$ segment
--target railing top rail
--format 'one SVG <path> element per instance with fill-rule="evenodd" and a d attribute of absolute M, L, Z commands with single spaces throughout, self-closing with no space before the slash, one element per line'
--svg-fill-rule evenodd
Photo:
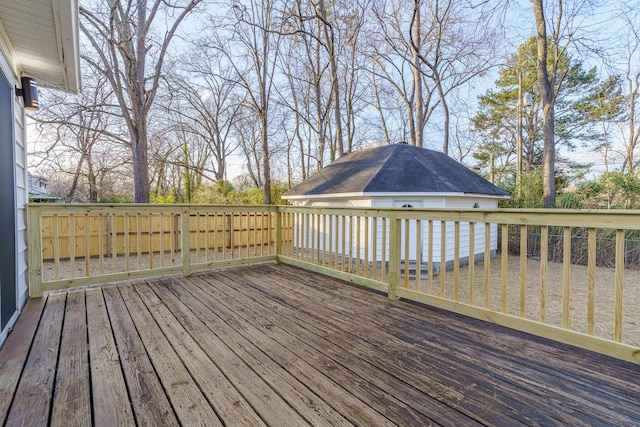
<path fill-rule="evenodd" d="M 576 227 L 622 229 L 640 229 L 640 210 L 577 210 L 543 209 L 461 209 L 439 208 L 386 208 L 364 207 L 312 207 L 280 206 L 280 211 L 284 212 L 315 213 L 331 215 L 355 215 L 369 217 L 389 218 L 392 214 L 399 218 L 445 221 L 476 222 L 524 225 L 569 226 Z"/>
<path fill-rule="evenodd" d="M 144 212 L 182 212 L 186 210 L 194 213 L 199 212 L 275 212 L 279 209 L 274 205 L 225 205 L 203 204 L 136 204 L 132 203 L 120 204 L 77 204 L 73 203 L 69 204 L 49 204 L 29 203 L 27 207 L 39 209 L 42 214 L 87 213 L 98 213 L 131 212 L 135 213 Z"/>
<path fill-rule="evenodd" d="M 224 212 L 269 212 L 312 213 L 349 216 L 354 215 L 366 217 L 414 219 L 444 221 L 476 222 L 510 224 L 584 227 L 591 228 L 630 229 L 640 229 L 640 210 L 578 210 L 556 209 L 467 209 L 433 208 L 409 208 L 345 207 L 314 207 L 263 205 L 173 204 L 169 205 L 159 204 L 30 204 L 27 206 L 36 208 L 43 214 L 67 214 L 128 212 L 133 213 L 179 213 L 187 211 L 191 213 Z"/>

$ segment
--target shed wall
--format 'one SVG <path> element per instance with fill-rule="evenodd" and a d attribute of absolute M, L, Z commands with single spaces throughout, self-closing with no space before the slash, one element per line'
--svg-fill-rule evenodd
<path fill-rule="evenodd" d="M 375 228 L 372 218 L 338 217 L 324 223 L 310 214 L 304 220 L 310 224 L 307 236 L 301 236 L 300 241 L 317 242 L 316 246 L 322 251 L 326 248 L 335 250 L 335 242 L 337 241 L 338 254 L 342 254 L 343 240 L 342 225 L 344 221 L 344 248 L 345 255 L 364 259 L 366 251 L 370 260 L 373 256 L 375 243 L 376 263 L 388 262 L 388 248 L 383 251 L 382 232 L 382 220 L 376 221 Z M 467 209 L 475 207 L 486 209 L 497 208 L 497 199 L 478 197 L 449 197 L 434 196 L 430 197 L 380 197 L 349 199 L 312 199 L 305 205 L 311 207 L 341 207 L 350 206 L 384 208 L 390 208 L 408 205 L 423 208 L 438 208 Z M 405 228 L 408 224 L 403 220 L 401 232 L 403 257 L 408 258 L 410 262 L 416 262 L 418 250 L 423 264 L 429 260 L 429 232 L 428 221 L 422 221 L 419 227 L 415 221 L 409 221 L 409 255 L 405 255 Z M 470 227 L 468 223 L 459 223 L 459 256 L 462 264 L 467 264 L 470 254 Z M 445 262 L 451 263 L 455 256 L 455 223 L 447 221 L 445 225 Z M 433 224 L 433 261 L 438 269 L 442 260 L 441 247 L 442 223 L 436 220 Z M 483 257 L 485 250 L 485 226 L 481 223 L 475 223 L 474 258 Z M 490 250 L 495 251 L 497 247 L 497 225 L 490 225 Z M 387 219 L 385 243 L 388 247 L 390 227 Z M 329 248 L 331 236 L 338 236 L 333 241 L 333 247 Z M 301 230 L 294 230 L 294 235 L 299 234 Z M 420 239 L 416 231 L 421 228 Z M 367 228 L 369 232 L 368 238 L 365 234 Z M 384 252 L 386 259 L 381 258 Z M 373 237 L 376 232 L 377 238 Z"/>

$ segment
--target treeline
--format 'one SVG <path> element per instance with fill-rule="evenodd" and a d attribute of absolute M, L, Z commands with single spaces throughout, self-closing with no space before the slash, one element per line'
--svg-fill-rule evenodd
<path fill-rule="evenodd" d="M 43 90 L 40 111 L 35 114 L 37 137 L 30 148 L 32 172 L 48 178 L 52 189 L 67 200 L 97 202 L 109 200 L 276 203 L 281 192 L 346 153 L 375 145 L 405 142 L 444 152 L 476 170 L 513 194 L 513 204 L 526 205 L 562 205 L 571 197 L 567 189 L 583 182 L 594 166 L 628 183 L 637 177 L 639 63 L 638 6 L 633 1 L 604 5 L 584 0 L 546 2 L 488 2 L 480 0 L 415 1 L 193 0 L 80 0 L 80 11 L 83 90 L 81 96 Z M 598 206 L 634 205 L 635 201 L 595 180 L 590 191 L 600 190 Z M 598 165 L 566 160 L 571 149 L 595 153 Z M 598 22 L 586 18 L 599 15 Z"/>

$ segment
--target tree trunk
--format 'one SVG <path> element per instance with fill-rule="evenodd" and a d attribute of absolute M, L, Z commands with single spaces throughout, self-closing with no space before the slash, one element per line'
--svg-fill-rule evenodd
<path fill-rule="evenodd" d="M 337 149 L 337 157 L 341 157 L 345 153 L 343 140 L 341 120 L 341 108 L 340 95 L 338 81 L 338 69 L 336 59 L 335 45 L 334 41 L 333 30 L 329 31 L 330 25 L 327 20 L 325 4 L 324 0 L 319 0 L 319 11 L 324 24 L 323 28 L 324 32 L 324 37 L 326 46 L 330 60 L 330 69 L 332 85 L 332 94 L 334 106 L 335 134 L 335 138 Z"/>
<path fill-rule="evenodd" d="M 270 157 L 269 150 L 268 137 L 267 128 L 268 130 L 267 115 L 263 113 L 261 118 L 262 122 L 261 141 L 263 156 L 263 173 L 264 179 L 263 186 L 264 184 L 263 203 L 267 205 L 271 204 L 271 183 L 269 157 Z"/>
<path fill-rule="evenodd" d="M 555 159 L 554 118 L 555 114 L 554 101 L 554 92 L 552 84 L 549 79 L 549 75 L 547 67 L 547 43 L 546 25 L 543 8 L 543 0 L 532 0 L 537 31 L 537 74 L 543 109 L 543 135 L 544 147 L 543 180 L 544 208 L 550 208 L 554 207 L 556 198 L 554 170 L 555 166 Z"/>
<path fill-rule="evenodd" d="M 414 103 L 414 109 L 415 119 L 412 124 L 415 128 L 415 139 L 412 139 L 413 146 L 424 147 L 424 138 L 423 134 L 425 121 L 424 104 L 422 81 L 422 70 L 421 66 L 422 62 L 418 50 L 421 45 L 420 1 L 415 1 L 411 38 L 412 36 L 413 53 L 412 51 L 413 73 Z"/>
<path fill-rule="evenodd" d="M 146 124 L 139 123 L 136 134 L 136 140 L 132 141 L 132 155 L 134 178 L 134 199 L 135 203 L 149 203 L 150 199 L 150 187 L 148 163 L 148 159 Z"/>
<path fill-rule="evenodd" d="M 97 179 L 93 168 L 93 164 L 90 156 L 88 156 L 87 161 L 87 172 L 89 192 L 89 203 L 98 203 L 98 198 Z"/>

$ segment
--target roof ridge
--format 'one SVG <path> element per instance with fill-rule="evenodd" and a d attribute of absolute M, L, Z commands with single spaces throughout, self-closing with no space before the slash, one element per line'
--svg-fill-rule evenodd
<path fill-rule="evenodd" d="M 383 149 L 389 147 L 392 151 L 391 155 L 385 158 L 378 167 L 376 172 L 372 174 L 372 176 L 366 184 L 363 189 L 365 192 L 369 187 L 370 185 L 374 185 L 378 180 L 384 171 L 389 168 L 395 158 L 400 154 L 401 148 L 395 149 L 393 148 L 398 147 L 402 145 L 401 144 L 395 144 L 381 147 L 379 148 Z"/>

